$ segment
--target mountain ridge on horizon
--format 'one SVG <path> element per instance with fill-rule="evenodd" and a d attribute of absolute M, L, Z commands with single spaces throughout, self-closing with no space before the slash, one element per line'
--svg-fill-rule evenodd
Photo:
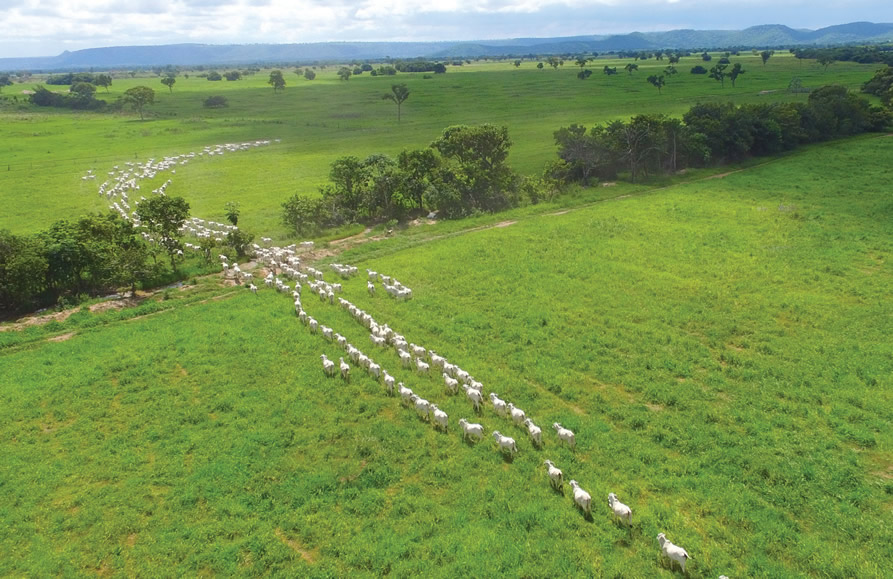
<path fill-rule="evenodd" d="M 281 44 L 216 44 L 186 43 L 159 45 L 100 47 L 63 52 L 57 56 L 36 57 L 0 58 L 0 71 L 32 70 L 41 71 L 79 70 L 93 68 L 138 68 L 170 65 L 179 66 L 229 66 L 257 64 L 306 63 L 319 61 L 378 60 L 389 58 L 426 58 L 435 59 L 537 55 L 665 49 L 680 49 L 767 48 L 804 45 L 824 46 L 859 43 L 893 42 L 893 23 L 852 22 L 813 30 L 792 28 L 782 24 L 762 24 L 739 30 L 708 30 L 682 29 L 654 32 L 635 32 L 613 35 L 580 35 L 564 37 L 497 39 L 470 41 L 389 42 L 385 41 L 339 41 Z"/>

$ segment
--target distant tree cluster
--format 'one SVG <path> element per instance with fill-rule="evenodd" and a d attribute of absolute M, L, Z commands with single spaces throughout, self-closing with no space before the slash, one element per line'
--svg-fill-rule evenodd
<path fill-rule="evenodd" d="M 811 92 L 807 103 L 784 103 L 735 106 L 731 103 L 706 103 L 695 105 L 679 120 L 660 115 L 637 115 L 627 122 L 617 120 L 588 130 L 578 124 L 563 128 L 554 133 L 566 180 L 587 183 L 592 179 L 613 179 L 623 172 L 633 181 L 655 174 L 670 172 L 693 166 L 704 166 L 738 160 L 751 156 L 771 155 L 809 143 L 872 131 L 883 131 L 891 125 L 890 112 L 869 105 L 867 101 L 839 86 L 827 86 Z"/>
<path fill-rule="evenodd" d="M 479 126 L 456 126 L 445 129 L 442 135 L 427 148 L 401 152 L 396 159 L 378 153 L 362 159 L 352 156 L 339 158 L 332 165 L 329 184 L 321 189 L 321 196 L 316 198 L 294 195 L 283 204 L 283 223 L 298 235 L 307 235 L 322 227 L 330 227 L 352 222 L 401 218 L 411 211 L 425 208 L 438 211 L 441 216 L 455 218 L 481 211 L 489 213 L 517 205 L 518 177 L 507 167 L 506 160 L 511 144 L 506 128 L 487 124 Z"/>
<path fill-rule="evenodd" d="M 861 90 L 863 93 L 877 95 L 885 105 L 890 106 L 893 102 L 893 67 L 889 66 L 877 71 L 871 79 L 862 85 Z"/>
<path fill-rule="evenodd" d="M 826 68 L 829 64 L 837 61 L 844 62 L 855 62 L 864 64 L 881 63 L 893 67 L 893 44 L 883 45 L 855 46 L 843 46 L 827 48 L 805 47 L 799 47 L 790 50 L 798 60 L 813 59 Z"/>
<path fill-rule="evenodd" d="M 41 85 L 34 87 L 33 92 L 29 97 L 29 101 L 36 106 L 47 107 L 67 108 L 79 110 L 99 110 L 107 106 L 106 101 L 95 98 L 96 86 L 87 82 L 79 82 L 71 86 L 68 93 L 56 93 Z"/>

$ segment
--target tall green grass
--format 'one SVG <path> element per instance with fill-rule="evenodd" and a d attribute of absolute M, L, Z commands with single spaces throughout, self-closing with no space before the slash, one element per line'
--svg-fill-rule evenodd
<path fill-rule="evenodd" d="M 556 420 L 577 432 L 577 452 L 561 447 L 550 430 L 543 450 L 533 449 L 523 432 L 487 410 L 475 420 L 516 438 L 522 450 L 513 462 L 501 457 L 491 441 L 463 444 L 455 421 L 474 415 L 462 397 L 446 397 L 438 377 L 418 377 L 399 369 L 396 355 L 373 351 L 367 332 L 340 309 L 304 296 L 305 307 L 451 416 L 450 433 L 436 433 L 356 369 L 351 385 L 323 377 L 318 355 L 340 356 L 339 350 L 298 324 L 289 299 L 272 291 L 239 291 L 130 321 L 57 327 L 78 332 L 65 342 L 27 342 L 0 353 L 1 550 L 0 575 L 150 574 L 286 575 L 674 576 L 660 556 L 655 535 L 661 531 L 692 554 L 688 575 L 885 577 L 891 539 L 891 396 L 891 205 L 885 169 L 893 139 L 867 138 L 819 146 L 745 172 L 590 205 L 559 215 L 514 211 L 515 224 L 466 232 L 416 229 L 358 247 L 337 259 L 393 275 L 415 290 L 410 303 L 368 296 L 362 277 L 345 282 L 345 296 L 417 343 L 435 349 L 526 411 L 545 429 Z M 550 491 L 542 461 L 548 457 L 593 495 L 594 517 L 588 521 L 574 509 L 570 497 Z M 613 491 L 634 510 L 632 531 L 612 522 L 605 499 Z M 873 170 L 853 171 L 856 160 Z"/>
<path fill-rule="evenodd" d="M 839 62 L 826 73 L 815 62 L 799 63 L 791 55 L 775 55 L 764 67 L 758 58 L 749 54 L 738 57 L 747 70 L 735 89 L 687 71 L 701 62 L 700 57 L 683 58 L 661 96 L 644 78 L 665 68 L 666 62 L 644 61 L 636 74 L 602 75 L 603 65 L 622 65 L 627 61 L 600 59 L 590 65 L 596 74 L 584 82 L 576 78 L 577 67 L 537 70 L 531 61 L 516 69 L 509 63 L 485 62 L 450 68 L 445 75 L 402 74 L 395 77 L 360 76 L 339 82 L 332 68 L 320 71 L 316 81 L 307 81 L 286 70 L 287 88 L 276 95 L 267 84 L 268 70 L 235 82 L 211 82 L 196 76 L 180 77 L 170 93 L 158 77 L 116 78 L 107 95 L 101 88 L 97 96 L 113 100 L 135 85 L 148 85 L 156 90 L 157 100 L 147 121 L 141 123 L 135 113 L 111 114 L 77 113 L 32 108 L 11 102 L 12 94 L 32 85 L 8 86 L 0 100 L 0 149 L 0 199 L 8 209 L 0 215 L 0 226 L 20 233 L 39 230 L 61 216 L 106 208 L 95 192 L 99 182 L 79 180 L 86 170 L 94 167 L 101 176 L 113 165 L 193 151 L 211 144 L 269 138 L 282 138 L 280 145 L 230 157 L 207 159 L 179 169 L 170 191 L 188 198 L 196 214 L 222 222 L 224 203 L 232 200 L 242 201 L 244 227 L 265 235 L 285 236 L 279 221 L 280 203 L 295 193 L 312 194 L 327 180 L 331 161 L 343 155 L 398 154 L 401 150 L 428 146 L 448 125 L 490 123 L 507 125 L 514 144 L 509 161 L 521 174 L 536 174 L 556 156 L 552 132 L 573 122 L 589 125 L 643 113 L 661 113 L 677 117 L 698 101 L 729 100 L 738 104 L 806 100 L 806 95 L 785 92 L 792 77 L 799 77 L 807 88 L 837 82 L 855 90 L 872 76 L 875 66 Z M 397 124 L 394 103 L 380 99 L 394 82 L 406 83 L 412 93 L 403 108 L 403 122 Z M 229 108 L 212 110 L 201 107 L 206 96 L 220 94 L 229 100 Z"/>

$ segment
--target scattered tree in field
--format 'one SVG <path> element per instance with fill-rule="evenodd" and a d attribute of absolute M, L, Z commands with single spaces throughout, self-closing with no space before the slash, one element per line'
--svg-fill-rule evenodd
<path fill-rule="evenodd" d="M 659 50 L 654 53 L 655 60 L 662 61 L 664 57 L 664 52 L 660 50 Z"/>
<path fill-rule="evenodd" d="M 179 230 L 189 215 L 190 205 L 182 198 L 163 195 L 157 195 L 144 200 L 139 205 L 137 212 L 144 227 L 149 231 L 164 250 L 168 253 L 172 267 L 175 271 L 177 256 L 182 255 L 182 247 Z"/>
<path fill-rule="evenodd" d="M 707 52 L 703 52 L 701 56 L 701 57 L 704 62 L 708 62 L 712 60 L 712 56 L 708 53 Z"/>
<path fill-rule="evenodd" d="M 762 60 L 762 63 L 765 67 L 765 65 L 770 58 L 774 53 L 774 52 L 769 50 L 765 50 L 759 53 Z"/>
<path fill-rule="evenodd" d="M 724 81 L 728 74 L 729 73 L 724 72 L 728 65 L 724 64 L 717 64 L 710 69 L 710 73 L 709 77 L 720 82 L 721 82 L 721 87 L 724 88 Z"/>
<path fill-rule="evenodd" d="M 539 69 L 543 69 L 544 67 L 544 63 L 542 62 L 538 62 L 537 67 Z"/>
<path fill-rule="evenodd" d="M 672 76 L 678 73 L 677 69 L 673 65 L 669 65 L 664 69 L 663 74 L 666 76 Z"/>
<path fill-rule="evenodd" d="M 707 74 L 708 70 L 704 67 L 700 65 L 695 65 L 697 66 L 692 67 L 690 71 L 692 75 L 693 74 Z"/>
<path fill-rule="evenodd" d="M 337 73 L 341 81 L 348 81 L 352 74 L 352 72 L 349 68 L 345 67 L 341 67 Z"/>
<path fill-rule="evenodd" d="M 215 71 L 211 71 L 207 76 L 207 80 L 210 81 L 221 81 L 223 77 L 221 76 L 219 72 Z"/>
<path fill-rule="evenodd" d="M 442 63 L 438 63 L 434 64 L 433 69 L 432 69 L 435 74 L 442 74 L 446 73 L 446 65 Z"/>
<path fill-rule="evenodd" d="M 579 72 L 578 71 L 577 77 L 582 80 L 584 80 L 588 78 L 592 75 L 592 71 L 588 69 L 586 69 Z"/>
<path fill-rule="evenodd" d="M 303 75 L 305 79 L 313 81 L 316 77 L 316 73 L 312 70 L 309 68 L 304 71 Z"/>
<path fill-rule="evenodd" d="M 581 56 L 576 59 L 575 64 L 581 68 L 581 70 L 584 68 L 589 61 L 590 60 L 585 57 Z"/>
<path fill-rule="evenodd" d="M 108 88 L 112 83 L 112 77 L 107 74 L 98 74 L 94 80 L 94 84 L 99 87 L 100 86 L 105 88 L 108 94 Z"/>
<path fill-rule="evenodd" d="M 224 211 L 227 219 L 233 226 L 237 226 L 240 214 L 240 204 L 237 202 L 227 202 L 224 207 Z"/>
<path fill-rule="evenodd" d="M 609 67 L 605 64 L 603 71 L 604 75 L 616 75 L 617 73 L 617 67 Z"/>
<path fill-rule="evenodd" d="M 647 82 L 658 88 L 660 95 L 662 87 L 665 85 L 665 77 L 662 73 L 661 75 L 651 75 L 647 78 Z"/>
<path fill-rule="evenodd" d="M 286 82 L 281 71 L 279 70 L 272 70 L 268 80 L 268 84 L 274 88 L 274 93 L 280 90 L 285 90 Z"/>
<path fill-rule="evenodd" d="M 668 63 L 672 65 L 679 63 L 681 57 L 679 53 L 674 53 L 668 56 Z"/>
<path fill-rule="evenodd" d="M 155 91 L 149 87 L 143 86 L 136 86 L 127 90 L 122 97 L 122 101 L 126 104 L 137 110 L 140 116 L 141 120 L 144 120 L 143 112 L 144 106 L 154 103 Z"/>
<path fill-rule="evenodd" d="M 796 94 L 806 92 L 810 91 L 803 86 L 802 81 L 799 77 L 794 77 L 789 83 L 788 92 Z"/>
<path fill-rule="evenodd" d="M 836 61 L 829 55 L 824 55 L 817 59 L 818 63 L 823 66 L 823 72 L 827 71 L 828 67 Z"/>
<path fill-rule="evenodd" d="M 735 87 L 737 78 L 742 74 L 746 72 L 740 63 L 735 63 L 730 72 L 729 70 L 728 77 L 730 78 L 733 88 Z"/>
<path fill-rule="evenodd" d="M 398 124 L 401 119 L 401 106 L 404 101 L 408 99 L 410 92 L 406 85 L 407 84 L 394 84 L 391 88 L 392 93 L 385 93 L 381 98 L 385 100 L 390 100 L 396 104 L 398 115 Z"/>
<path fill-rule="evenodd" d="M 87 82 L 78 82 L 70 86 L 69 92 L 76 96 L 77 98 L 88 99 L 92 99 L 96 91 L 96 87 L 92 84 Z"/>
<path fill-rule="evenodd" d="M 516 60 L 514 61 L 514 65 L 516 68 L 520 67 L 522 61 L 520 60 Z"/>
<path fill-rule="evenodd" d="M 638 64 L 634 63 L 627 63 L 625 67 L 624 68 L 628 73 L 631 77 L 632 72 L 638 70 Z"/>
<path fill-rule="evenodd" d="M 224 78 L 228 81 L 239 81 L 242 77 L 242 73 L 239 71 L 229 71 L 224 73 Z"/>
<path fill-rule="evenodd" d="M 223 108 L 228 106 L 228 102 L 225 96 L 208 96 L 203 102 L 203 106 L 206 108 Z"/>
<path fill-rule="evenodd" d="M 10 78 L 9 74 L 0 74 L 0 92 L 2 92 L 2 88 L 5 86 L 9 86 L 13 84 Z"/>
<path fill-rule="evenodd" d="M 169 88 L 169 92 L 172 93 L 172 88 L 173 86 L 176 82 L 176 78 L 173 76 L 166 76 L 161 79 L 161 83 Z"/>
<path fill-rule="evenodd" d="M 554 70 L 557 70 L 559 66 L 563 64 L 563 60 L 562 60 L 557 57 L 552 56 L 547 59 L 548 64 L 553 67 Z"/>

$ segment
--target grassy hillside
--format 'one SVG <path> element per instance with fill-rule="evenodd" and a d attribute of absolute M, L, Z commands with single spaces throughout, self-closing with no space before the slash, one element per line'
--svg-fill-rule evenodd
<path fill-rule="evenodd" d="M 0 188 L 0 200 L 7 209 L 0 216 L 0 227 L 19 232 L 36 231 L 62 216 L 106 207 L 96 194 L 97 182 L 79 180 L 90 167 L 103 176 L 113 165 L 199 150 L 206 145 L 280 137 L 279 145 L 223 161 L 198 163 L 179 169 L 169 192 L 187 197 L 196 215 L 222 221 L 225 201 L 241 200 L 244 226 L 259 233 L 281 236 L 280 203 L 294 192 L 312 194 L 327 180 L 331 161 L 343 155 L 395 154 L 404 149 L 428 146 L 448 125 L 488 123 L 506 124 L 514 144 L 509 161 L 522 174 L 536 174 L 556 156 L 552 132 L 571 123 L 593 124 L 643 113 L 681 114 L 698 101 L 725 100 L 746 103 L 806 100 L 806 96 L 785 93 L 791 79 L 798 76 L 807 88 L 835 82 L 856 89 L 872 76 L 875 66 L 839 62 L 825 72 L 815 62 L 800 63 L 790 55 L 776 54 L 764 67 L 758 57 L 747 53 L 732 59 L 743 63 L 746 71 L 735 88 L 689 72 L 691 67 L 703 63 L 699 57 L 683 58 L 661 96 L 644 78 L 666 67 L 666 61 L 639 61 L 640 70 L 629 76 L 622 68 L 629 60 L 599 59 L 588 66 L 595 74 L 584 82 L 575 77 L 580 69 L 568 61 L 560 70 L 538 69 L 529 60 L 516 69 L 511 63 L 482 62 L 450 69 L 445 75 L 401 74 L 394 77 L 358 76 L 344 82 L 337 79 L 333 66 L 321 71 L 312 83 L 285 70 L 288 87 L 277 95 L 267 83 L 268 70 L 237 82 L 211 82 L 191 72 L 188 79 L 181 75 L 170 93 L 157 77 L 115 79 L 107 95 L 102 88 L 96 95 L 113 101 L 134 85 L 148 85 L 156 90 L 157 103 L 150 107 L 151 118 L 142 123 L 134 113 L 116 115 L 35 110 L 10 100 L 32 85 L 5 87 L 0 104 Z M 408 84 L 411 94 L 403 108 L 403 123 L 397 124 L 394 103 L 380 99 L 395 81 Z M 229 108 L 213 110 L 201 107 L 209 95 L 227 96 Z M 601 74 L 604 65 L 617 66 L 620 74 L 611 77 Z"/>
<path fill-rule="evenodd" d="M 891 257 L 890 138 L 868 138 L 818 147 L 736 174 L 548 214 L 517 210 L 463 234 L 438 224 L 360 246 L 338 259 L 394 275 L 415 291 L 407 304 L 367 295 L 362 278 L 347 282 L 344 295 L 413 340 L 446 355 L 546 427 L 556 420 L 577 432 L 578 451 L 563 449 L 549 430 L 543 450 L 533 449 L 525 434 L 486 408 L 477 421 L 517 438 L 521 453 L 512 461 L 500 457 L 492 441 L 463 444 L 455 421 L 473 414 L 464 399 L 444 395 L 441 381 L 400 371 L 394 353 L 372 353 L 391 372 L 451 415 L 450 432 L 439 434 L 358 371 L 350 385 L 323 376 L 318 355 L 340 351 L 296 322 L 289 298 L 270 291 L 221 290 L 220 300 L 205 300 L 205 283 L 144 311 L 183 303 L 158 314 L 125 321 L 122 315 L 81 313 L 48 328 L 5 336 L 0 357 L 0 529 L 0 575 L 143 575 L 165 569 L 175 575 L 528 575 L 673 576 L 658 556 L 658 531 L 692 553 L 688 576 L 885 576 L 891 540 L 891 430 Z M 594 496 L 592 521 L 576 512 L 569 497 L 550 491 L 541 462 L 548 457 Z M 307 311 L 372 354 L 366 331 L 343 311 L 304 297 Z M 635 511 L 632 531 L 611 522 L 605 499 L 613 491 Z M 45 342 L 47 333 L 69 339 Z"/>

